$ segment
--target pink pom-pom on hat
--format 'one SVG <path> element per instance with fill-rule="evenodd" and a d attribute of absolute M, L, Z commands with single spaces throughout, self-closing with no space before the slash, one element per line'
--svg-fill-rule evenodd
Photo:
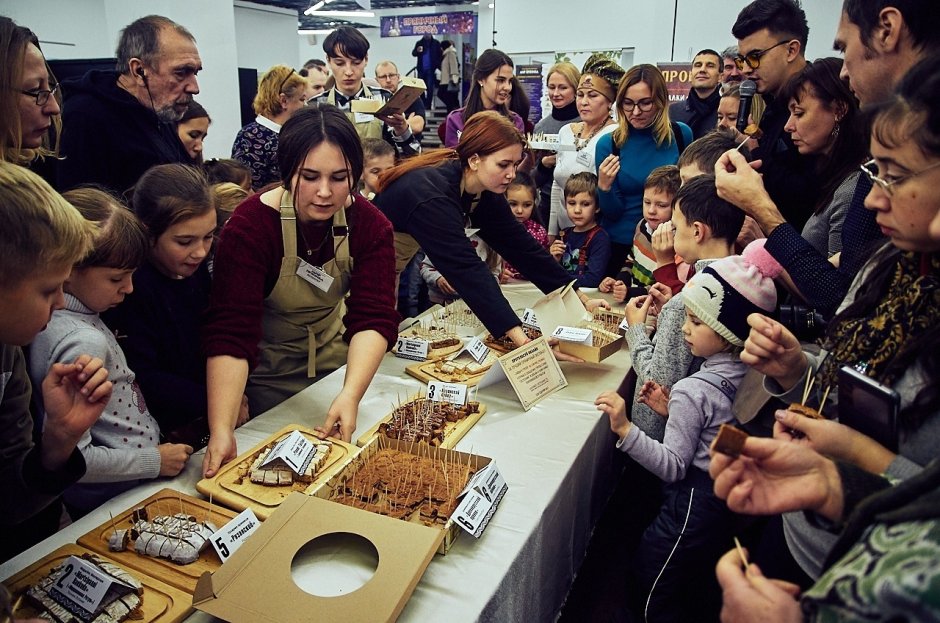
<path fill-rule="evenodd" d="M 753 241 L 744 248 L 741 255 L 746 264 L 753 266 L 764 276 L 771 279 L 778 277 L 783 270 L 782 266 L 765 248 L 766 238 L 762 238 Z"/>

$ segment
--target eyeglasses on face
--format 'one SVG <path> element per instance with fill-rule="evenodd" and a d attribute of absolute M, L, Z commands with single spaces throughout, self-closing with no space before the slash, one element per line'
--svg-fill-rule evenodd
<path fill-rule="evenodd" d="M 893 195 L 893 188 L 911 179 L 935 168 L 940 167 L 940 161 L 928 166 L 921 170 L 904 176 L 887 179 L 879 176 L 879 168 L 874 158 L 860 165 L 861 171 L 866 174 L 871 181 L 879 186 L 889 196 Z"/>
<path fill-rule="evenodd" d="M 389 73 L 387 74 L 382 75 L 378 75 L 377 74 L 376 79 L 381 80 L 389 80 L 393 78 L 397 77 L 400 75 L 397 73 Z"/>
<path fill-rule="evenodd" d="M 756 69 L 760 67 L 761 58 L 771 50 L 775 48 L 788 43 L 793 40 L 789 39 L 778 42 L 774 45 L 762 50 L 756 50 L 744 55 L 739 55 L 734 58 L 735 64 L 739 70 L 743 70 L 746 64 L 752 69 Z"/>
<path fill-rule="evenodd" d="M 59 90 L 59 84 L 54 84 L 51 89 L 43 89 L 19 90 L 20 93 L 35 98 L 35 102 L 37 106 L 42 106 L 46 105 L 50 98 Z"/>
<path fill-rule="evenodd" d="M 651 98 L 646 98 L 635 102 L 632 100 L 627 99 L 623 101 L 621 106 L 624 112 L 631 113 L 636 107 L 642 112 L 649 112 L 654 108 L 655 104 L 654 100 Z"/>

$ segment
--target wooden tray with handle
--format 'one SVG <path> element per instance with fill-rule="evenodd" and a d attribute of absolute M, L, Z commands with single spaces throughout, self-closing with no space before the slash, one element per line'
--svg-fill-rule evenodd
<path fill-rule="evenodd" d="M 449 449 L 453 449 L 463 437 L 486 412 L 486 406 L 478 402 L 478 410 L 455 422 L 446 422 L 444 426 L 444 435 L 440 447 Z M 384 423 L 390 423 L 392 416 L 392 411 L 361 435 L 356 442 L 359 447 L 364 447 L 374 436 L 379 435 L 379 427 Z M 408 398 L 409 402 L 425 397 L 421 394 L 417 394 Z"/>
<path fill-rule="evenodd" d="M 110 552 L 108 542 L 115 529 L 129 529 L 132 524 L 131 518 L 134 510 L 142 507 L 146 508 L 149 517 L 182 513 L 194 516 L 198 521 L 209 520 L 218 529 L 230 521 L 237 514 L 213 501 L 210 509 L 209 502 L 166 488 L 125 510 L 113 515 L 115 521 L 108 520 L 78 539 L 78 544 L 111 559 L 128 568 L 137 571 L 192 594 L 199 577 L 206 571 L 215 572 L 222 564 L 211 544 L 207 544 L 196 561 L 186 565 L 177 564 L 168 559 L 149 556 L 137 553 L 132 542 L 125 551 Z"/>
<path fill-rule="evenodd" d="M 250 507 L 260 519 L 264 520 L 293 492 L 307 493 L 329 478 L 360 450 L 357 447 L 334 438 L 328 439 L 333 444 L 329 455 L 310 484 L 297 483 L 287 486 L 267 486 L 251 482 L 247 475 L 247 470 L 258 454 L 268 445 L 284 438 L 296 429 L 311 441 L 320 441 L 313 429 L 301 425 L 293 424 L 285 427 L 267 439 L 222 467 L 213 478 L 200 480 L 196 486 L 197 490 L 207 496 L 211 495 L 215 503 L 220 503 L 240 511 Z"/>
<path fill-rule="evenodd" d="M 142 603 L 140 607 L 143 617 L 138 619 L 125 618 L 136 623 L 175 623 L 181 621 L 189 615 L 192 610 L 192 596 L 181 590 L 121 563 L 114 558 L 96 553 L 97 556 L 128 570 L 141 582 L 144 588 Z M 66 544 L 2 582 L 10 590 L 14 619 L 35 618 L 39 612 L 25 597 L 26 591 L 49 573 L 53 568 L 61 565 L 70 556 L 81 556 L 92 552 L 78 545 Z"/>

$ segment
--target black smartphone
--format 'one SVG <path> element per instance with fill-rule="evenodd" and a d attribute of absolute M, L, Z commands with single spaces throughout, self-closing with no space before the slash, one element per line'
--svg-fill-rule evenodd
<path fill-rule="evenodd" d="M 898 416 L 900 405 L 900 396 L 896 391 L 861 373 L 849 366 L 842 366 L 838 373 L 838 381 L 839 389 L 838 400 L 839 422 L 844 424 L 872 438 L 892 452 L 898 452 Z"/>

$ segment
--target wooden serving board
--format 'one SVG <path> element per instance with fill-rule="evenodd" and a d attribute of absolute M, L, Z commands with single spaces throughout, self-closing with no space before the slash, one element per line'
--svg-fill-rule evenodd
<path fill-rule="evenodd" d="M 268 486 L 252 483 L 248 477 L 241 475 L 264 447 L 289 435 L 292 431 L 297 430 L 310 440 L 319 441 L 314 429 L 292 423 L 224 466 L 213 478 L 200 480 L 195 487 L 205 495 L 212 495 L 214 503 L 220 503 L 240 511 L 250 507 L 260 519 L 264 520 L 293 492 L 307 493 L 334 474 L 353 456 L 360 451 L 358 447 L 333 438 L 329 440 L 333 445 L 330 453 L 313 482 L 308 485 L 297 483 L 293 485 L 280 487 Z"/>
<path fill-rule="evenodd" d="M 192 596 L 180 590 L 120 563 L 112 556 L 98 556 L 125 567 L 143 584 L 144 588 L 141 610 L 144 617 L 133 621 L 144 623 L 175 623 L 181 621 L 189 615 L 192 610 Z M 37 610 L 24 598 L 18 599 L 33 585 L 49 573 L 51 569 L 60 565 L 71 555 L 79 556 L 90 553 L 88 549 L 72 544 L 67 544 L 52 552 L 3 582 L 12 595 L 12 603 L 19 605 L 12 611 L 15 618 L 31 618 L 37 616 Z"/>
<path fill-rule="evenodd" d="M 433 349 L 429 347 L 427 357 L 427 361 L 433 361 L 447 356 L 462 349 L 463 347 L 463 339 L 455 335 L 456 336 L 452 336 L 460 342 L 458 344 L 442 348 Z M 415 339 L 422 339 L 407 335 L 405 334 L 400 334 L 400 338 Z M 396 346 L 391 349 L 394 354 L 398 352 L 397 342 Z"/>
<path fill-rule="evenodd" d="M 134 550 L 133 540 L 124 552 L 109 551 L 108 540 L 114 529 L 126 529 L 131 527 L 131 517 L 134 509 L 145 507 L 150 518 L 159 515 L 172 515 L 182 512 L 193 516 L 200 520 L 208 519 L 219 529 L 237 514 L 219 505 L 215 498 L 210 508 L 209 502 L 166 488 L 114 516 L 113 525 L 110 519 L 78 539 L 77 543 L 126 567 L 140 572 L 186 592 L 191 595 L 200 576 L 206 571 L 215 572 L 222 564 L 211 544 L 207 544 L 197 560 L 187 565 L 181 565 L 164 558 L 158 558 L 139 554 Z"/>
<path fill-rule="evenodd" d="M 449 449 L 453 449 L 462 438 L 472 427 L 486 412 L 486 406 L 480 402 L 478 411 L 461 420 L 454 422 L 446 422 L 444 428 L 444 437 L 440 447 Z M 381 424 L 391 420 L 392 414 L 391 412 L 383 418 L 359 437 L 356 443 L 359 447 L 363 447 L 374 437 L 379 434 L 378 430 Z M 417 397 L 413 397 L 408 400 L 414 400 Z"/>
<path fill-rule="evenodd" d="M 461 373 L 457 375 L 446 373 L 436 370 L 434 361 L 419 362 L 410 365 L 405 368 L 406 372 L 413 377 L 425 383 L 436 381 L 465 384 L 471 387 L 477 386 L 483 377 L 489 369 L 496 361 L 498 353 L 491 351 L 491 353 L 484 361 L 484 368 L 474 374 Z"/>

